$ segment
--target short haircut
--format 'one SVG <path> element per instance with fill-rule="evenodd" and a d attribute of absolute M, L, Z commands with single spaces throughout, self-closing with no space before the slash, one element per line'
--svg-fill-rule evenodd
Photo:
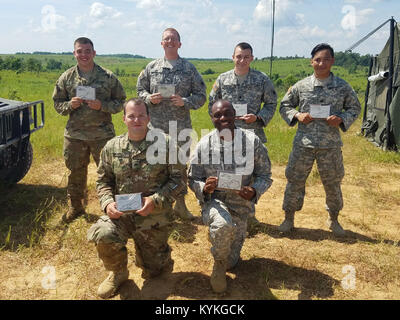
<path fill-rule="evenodd" d="M 146 110 L 146 114 L 149 115 L 149 111 L 148 107 L 144 101 L 142 99 L 138 98 L 131 98 L 125 102 L 123 106 L 123 111 L 125 116 L 126 114 L 126 108 L 127 104 L 131 102 L 135 105 L 139 105 L 143 104 L 144 105 Z"/>
<path fill-rule="evenodd" d="M 237 44 L 234 49 L 234 54 L 237 47 L 238 49 L 238 47 L 243 50 L 250 49 L 252 56 L 253 54 L 253 50 L 250 44 L 249 44 L 245 42 L 240 42 L 242 43 Z"/>
<path fill-rule="evenodd" d="M 94 46 L 92 41 L 88 38 L 84 37 L 81 37 L 77 38 L 74 42 L 74 48 L 76 44 L 76 43 L 83 44 L 89 44 L 91 45 L 93 50 L 94 50 Z"/>
<path fill-rule="evenodd" d="M 175 32 L 177 35 L 179 43 L 181 41 L 179 32 L 174 28 L 168 28 L 163 31 L 162 35 L 166 32 L 168 31 Z"/>
<path fill-rule="evenodd" d="M 220 105 L 225 105 L 223 104 L 229 105 L 232 110 L 233 110 L 234 114 L 236 114 L 236 112 L 235 108 L 234 108 L 232 103 L 228 100 L 222 99 L 218 99 L 220 100 L 215 101 L 213 105 L 212 104 L 212 109 L 215 106 L 216 107 Z"/>
<path fill-rule="evenodd" d="M 330 53 L 332 58 L 334 58 L 334 51 L 332 47 L 328 44 L 326 43 L 322 43 L 317 45 L 316 45 L 311 52 L 311 56 L 313 59 L 317 52 L 324 50 L 329 50 Z"/>

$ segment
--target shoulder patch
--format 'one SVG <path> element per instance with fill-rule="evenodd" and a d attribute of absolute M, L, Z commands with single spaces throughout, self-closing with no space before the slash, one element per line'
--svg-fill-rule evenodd
<path fill-rule="evenodd" d="M 218 82 L 216 81 L 215 81 L 212 88 L 213 91 L 217 91 L 219 88 Z"/>

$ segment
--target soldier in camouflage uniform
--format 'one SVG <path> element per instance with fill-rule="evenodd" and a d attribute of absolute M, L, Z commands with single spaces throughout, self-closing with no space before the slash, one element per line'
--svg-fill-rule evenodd
<path fill-rule="evenodd" d="M 235 106 L 236 104 L 247 105 L 247 114 L 237 117 L 235 123 L 236 127 L 248 129 L 253 129 L 262 142 L 266 144 L 267 140 L 263 129 L 269 123 L 275 113 L 277 102 L 277 96 L 273 84 L 266 74 L 250 68 L 250 64 L 254 60 L 252 47 L 247 43 L 239 43 L 235 48 L 232 58 L 235 66 L 233 70 L 228 71 L 219 75 L 214 84 L 209 96 L 209 113 L 211 116 L 211 109 L 216 100 L 223 99 L 230 101 Z"/>
<path fill-rule="evenodd" d="M 152 127 L 161 129 L 173 138 L 175 134 L 170 131 L 170 122 L 175 122 L 177 126 L 177 135 L 184 129 L 192 129 L 190 114 L 190 110 L 195 110 L 200 108 L 206 101 L 206 86 L 201 76 L 192 63 L 178 56 L 178 50 L 181 46 L 179 33 L 174 28 L 168 28 L 163 32 L 161 44 L 165 52 L 165 56 L 150 62 L 140 74 L 137 83 L 137 90 L 138 96 L 144 100 L 149 107 Z M 185 205 L 184 195 L 178 199 L 174 208 L 174 212 L 181 218 L 185 220 L 191 220 L 194 218 Z M 173 85 L 175 92 L 171 97 L 163 97 L 159 89 L 159 85 Z M 180 147 L 184 142 L 178 141 Z M 187 181 L 186 168 L 185 170 L 185 178 Z"/>
<path fill-rule="evenodd" d="M 305 182 L 316 159 L 319 173 L 326 193 L 326 207 L 329 214 L 328 226 L 336 236 L 344 236 L 345 232 L 338 221 L 338 215 L 343 206 L 343 202 L 341 190 L 341 181 L 344 176 L 344 169 L 341 149 L 342 145 L 339 128 L 345 132 L 357 118 L 361 109 L 356 93 L 345 81 L 333 75 L 330 71 L 334 61 L 334 51 L 328 44 L 319 44 L 312 51 L 311 65 L 314 69 L 314 74 L 298 82 L 292 87 L 288 91 L 281 102 L 280 111 L 281 116 L 290 126 L 294 126 L 298 121 L 298 129 L 293 142 L 293 149 L 290 155 L 286 170 L 287 184 L 284 196 L 283 207 L 285 218 L 284 222 L 280 225 L 279 230 L 286 233 L 294 229 L 294 212 L 302 209 L 305 193 Z M 330 112 L 327 118 L 318 118 L 314 119 L 311 115 L 311 108 L 317 108 L 330 106 Z M 299 112 L 295 108 L 299 106 Z"/>
<path fill-rule="evenodd" d="M 189 181 L 189 186 L 194 192 L 202 208 L 202 216 L 204 224 L 209 226 L 209 236 L 212 246 L 211 250 L 214 260 L 214 265 L 210 280 L 213 290 L 219 293 L 226 290 L 226 270 L 234 267 L 238 262 L 243 244 L 246 236 L 247 218 L 255 212 L 255 205 L 261 196 L 272 184 L 271 173 L 271 165 L 267 150 L 260 139 L 250 130 L 246 130 L 234 127 L 235 111 L 231 103 L 225 100 L 219 100 L 214 103 L 211 116 L 216 130 L 203 137 L 197 145 L 190 161 L 188 177 Z M 240 191 L 216 189 L 218 181 L 218 171 L 232 172 L 242 175 L 242 186 Z"/>
<path fill-rule="evenodd" d="M 101 153 L 100 164 L 98 168 L 97 190 L 101 207 L 107 215 L 101 217 L 88 231 L 88 240 L 95 243 L 100 258 L 103 262 L 106 269 L 110 271 L 109 275 L 98 288 L 98 295 L 103 298 L 108 298 L 114 295 L 120 286 L 128 277 L 126 244 L 129 238 L 133 238 L 136 251 L 136 265 L 143 269 L 142 277 L 146 279 L 156 276 L 167 270 L 172 270 L 173 264 L 171 257 L 171 247 L 167 244 L 172 218 L 172 204 L 185 188 L 182 177 L 182 164 L 168 164 L 168 157 L 164 163 L 157 163 L 149 160 L 152 155 L 148 148 L 153 144 L 146 139 L 149 120 L 148 109 L 141 99 L 131 99 L 125 104 L 124 113 L 124 121 L 128 128 L 128 133 L 114 138 L 108 142 Z M 143 201 L 143 208 L 132 213 L 119 212 L 114 195 L 131 193 L 142 193 Z M 168 150 L 170 141 L 167 135 L 163 134 L 160 138 L 164 141 L 157 141 L 164 144 L 165 148 L 157 151 Z"/>
<path fill-rule="evenodd" d="M 217 99 L 224 99 L 229 101 L 234 105 L 246 105 L 247 113 L 241 116 L 237 116 L 235 122 L 236 127 L 249 129 L 253 129 L 262 142 L 266 143 L 267 141 L 264 129 L 270 121 L 275 113 L 277 102 L 277 95 L 272 82 L 267 75 L 262 72 L 250 68 L 250 65 L 253 60 L 253 50 L 250 44 L 242 42 L 235 47 L 232 58 L 235 66 L 233 70 L 221 74 L 216 80 L 210 93 L 208 106 L 210 115 L 212 106 Z M 249 229 L 260 223 L 255 216 L 251 216 L 248 221 Z"/>
<path fill-rule="evenodd" d="M 94 63 L 95 51 L 91 39 L 81 37 L 74 42 L 74 55 L 78 64 L 64 72 L 58 80 L 53 93 L 54 107 L 59 114 L 69 117 L 64 134 L 64 156 L 66 165 L 70 172 L 68 179 L 67 193 L 69 205 L 69 211 L 63 215 L 63 220 L 68 223 L 80 215 L 85 213 L 83 201 L 85 197 L 86 190 L 88 165 L 90 161 L 90 154 L 92 154 L 94 161 L 98 164 L 101 150 L 107 141 L 115 136 L 111 115 L 121 111 L 126 97 L 124 90 L 121 84 L 111 71 L 105 69 Z M 95 89 L 95 100 L 85 100 L 77 96 L 77 86 L 91 87 Z"/>

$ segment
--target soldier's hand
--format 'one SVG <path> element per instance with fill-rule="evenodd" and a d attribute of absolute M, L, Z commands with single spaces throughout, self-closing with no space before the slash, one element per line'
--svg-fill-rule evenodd
<path fill-rule="evenodd" d="M 113 203 L 108 204 L 106 208 L 106 212 L 108 216 L 112 219 L 118 219 L 125 213 L 118 211 L 116 204 L 116 202 L 111 202 Z"/>
<path fill-rule="evenodd" d="M 244 186 L 238 193 L 241 197 L 248 201 L 252 200 L 256 193 L 255 189 L 251 187 L 247 186 Z"/>
<path fill-rule="evenodd" d="M 84 100 L 78 97 L 73 97 L 71 100 L 71 105 L 72 109 L 76 109 L 79 108 L 84 101 Z"/>
<path fill-rule="evenodd" d="M 143 201 L 143 205 L 142 209 L 136 211 L 136 214 L 143 216 L 147 216 L 153 212 L 155 208 L 155 205 L 153 199 L 150 197 L 144 197 L 142 201 Z"/>
<path fill-rule="evenodd" d="M 248 114 L 241 116 L 235 118 L 237 119 L 245 121 L 247 124 L 252 123 L 253 123 L 257 120 L 257 116 L 254 114 Z"/>
<path fill-rule="evenodd" d="M 94 110 L 100 110 L 101 108 L 101 101 L 99 100 L 85 100 L 85 101 L 89 107 L 90 108 Z"/>
<path fill-rule="evenodd" d="M 150 96 L 150 102 L 153 104 L 159 104 L 162 100 L 163 98 L 161 94 L 159 93 L 155 93 L 151 95 Z"/>
<path fill-rule="evenodd" d="M 299 113 L 296 115 L 296 119 L 297 118 L 299 122 L 306 124 L 307 124 L 313 121 L 314 120 L 309 113 Z"/>
<path fill-rule="evenodd" d="M 203 192 L 211 194 L 212 193 L 213 193 L 217 186 L 218 180 L 218 178 L 216 177 L 208 177 L 206 180 L 203 190 Z"/>
<path fill-rule="evenodd" d="M 172 95 L 170 99 L 171 99 L 172 104 L 175 106 L 182 107 L 184 106 L 184 102 L 181 96 L 177 95 Z"/>
<path fill-rule="evenodd" d="M 339 125 L 343 122 L 341 118 L 335 115 L 330 115 L 332 116 L 329 116 L 326 120 L 329 126 L 335 127 L 339 127 Z"/>

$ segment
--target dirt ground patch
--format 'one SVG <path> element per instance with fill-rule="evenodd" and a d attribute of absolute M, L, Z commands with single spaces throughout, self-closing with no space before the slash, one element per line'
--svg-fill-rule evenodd
<path fill-rule="evenodd" d="M 392 165 L 381 165 L 373 167 L 351 159 L 351 147 L 343 149 L 346 172 L 342 187 L 345 205 L 339 219 L 348 234 L 343 240 L 333 236 L 326 226 L 327 214 L 324 208 L 325 194 L 317 173 L 313 172 L 308 180 L 304 207 L 295 217 L 296 230 L 288 236 L 281 235 L 277 229 L 283 218 L 282 201 L 286 181 L 283 166 L 274 165 L 272 170 L 273 186 L 261 198 L 256 208 L 256 216 L 261 223 L 256 226 L 251 226 L 237 267 L 228 273 L 228 291 L 222 295 L 214 294 L 209 284 L 212 262 L 206 228 L 201 221 L 199 207 L 193 193 L 187 195 L 188 207 L 198 219 L 191 223 L 176 221 L 170 241 L 174 263 L 173 273 L 151 280 L 144 280 L 134 263 L 134 247 L 132 241 L 128 242 L 130 280 L 125 283 L 115 299 L 301 299 L 400 299 L 400 214 L 400 167 Z M 64 228 L 58 223 L 66 208 L 65 197 L 66 170 L 61 160 L 40 164 L 34 163 L 32 169 L 22 182 L 9 190 L 0 202 L 2 212 L 0 216 L 1 234 L 0 269 L 0 299 L 98 299 L 96 292 L 98 286 L 107 274 L 97 256 L 94 246 L 86 242 L 86 231 L 101 213 L 94 186 L 96 173 L 94 164 L 90 164 L 88 214 Z"/>

